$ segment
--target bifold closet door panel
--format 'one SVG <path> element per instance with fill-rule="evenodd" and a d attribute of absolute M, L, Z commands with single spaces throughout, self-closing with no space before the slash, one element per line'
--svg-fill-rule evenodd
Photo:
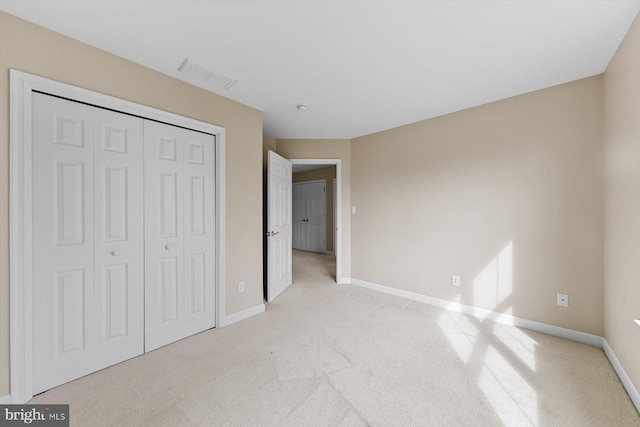
<path fill-rule="evenodd" d="M 149 351 L 193 334 L 215 326 L 215 222 L 214 141 L 213 136 L 153 121 L 144 121 L 145 155 L 145 277 L 146 281 L 145 302 L 145 350 Z"/>
<path fill-rule="evenodd" d="M 100 110 L 94 107 L 42 94 L 34 94 L 32 124 L 32 205 L 33 261 L 32 265 L 33 373 L 34 392 L 38 393 L 141 353 L 143 344 L 142 326 L 142 261 L 143 241 L 140 229 L 143 215 L 139 202 L 141 198 L 141 177 L 136 175 L 142 167 L 141 134 L 143 120 Z"/>
<path fill-rule="evenodd" d="M 185 336 L 197 333 L 215 326 L 215 243 L 216 239 L 215 232 L 215 137 L 211 135 L 184 129 L 185 135 L 185 143 L 183 147 L 185 159 L 184 164 L 184 241 L 185 325 Z"/>
<path fill-rule="evenodd" d="M 132 116 L 96 108 L 94 113 L 95 247 L 95 289 L 101 303 L 96 307 L 96 315 L 100 329 L 96 359 L 100 366 L 108 366 L 144 353 L 144 239 L 143 222 L 144 214 L 143 193 L 143 120 Z"/>

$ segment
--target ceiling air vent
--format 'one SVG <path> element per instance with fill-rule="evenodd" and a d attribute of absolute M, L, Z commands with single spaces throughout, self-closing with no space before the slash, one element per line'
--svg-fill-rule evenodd
<path fill-rule="evenodd" d="M 221 75 L 214 73 L 203 66 L 190 62 L 187 58 L 179 68 L 178 71 L 194 79 L 204 83 L 213 88 L 221 90 L 227 90 L 237 83 L 237 81 Z"/>

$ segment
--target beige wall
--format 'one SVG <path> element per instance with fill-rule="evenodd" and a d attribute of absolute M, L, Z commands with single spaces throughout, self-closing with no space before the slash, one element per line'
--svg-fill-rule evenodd
<path fill-rule="evenodd" d="M 8 238 L 9 162 L 8 158 L 9 136 L 9 69 L 12 68 L 218 125 L 226 127 L 226 315 L 230 314 L 262 303 L 262 247 L 261 199 L 262 113 L 256 110 L 172 78 L 4 13 L 0 12 L 0 249 L 0 397 L 9 393 L 9 350 L 8 333 L 9 323 Z M 246 292 L 238 295 L 237 286 L 238 281 L 246 281 Z"/>
<path fill-rule="evenodd" d="M 605 166 L 605 286 L 604 312 L 605 318 L 605 337 L 637 389 L 640 390 L 640 328 L 632 319 L 640 319 L 640 17 L 639 15 L 604 73 L 604 114 Z"/>
<path fill-rule="evenodd" d="M 602 237 L 603 229 L 601 97 L 603 77 L 597 76 L 352 140 L 352 204 L 357 206 L 357 214 L 352 217 L 352 277 L 421 294 L 599 335 L 603 333 L 603 278 Z M 570 294 L 570 308 L 561 308 L 556 305 L 557 292 Z M 450 274 L 461 274 L 462 287 L 451 287 Z"/>
<path fill-rule="evenodd" d="M 333 234 L 334 228 L 333 208 L 333 179 L 336 178 L 336 166 L 330 166 L 330 167 L 295 173 L 292 177 L 293 183 L 321 180 L 326 181 L 326 235 L 325 239 L 326 243 L 326 251 L 331 251 L 332 253 L 334 249 Z"/>
<path fill-rule="evenodd" d="M 278 154 L 289 159 L 341 159 L 341 213 L 341 226 L 342 230 L 338 230 L 341 240 L 341 245 L 339 254 L 342 266 L 341 278 L 349 278 L 351 273 L 351 220 L 350 209 L 351 199 L 350 195 L 351 181 L 351 147 L 350 140 L 326 140 L 304 139 L 278 139 L 276 145 Z"/>

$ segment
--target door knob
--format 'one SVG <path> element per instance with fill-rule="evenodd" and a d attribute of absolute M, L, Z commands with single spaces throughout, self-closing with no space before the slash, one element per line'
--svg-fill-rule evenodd
<path fill-rule="evenodd" d="M 169 245 L 166 245 L 164 248 L 165 250 L 169 251 L 173 248 Z"/>
<path fill-rule="evenodd" d="M 113 252 L 112 250 L 111 254 L 110 252 L 111 256 L 118 256 L 119 254 L 119 252 L 114 250 Z"/>
<path fill-rule="evenodd" d="M 267 237 L 272 237 L 280 233 L 278 232 L 271 231 L 266 233 Z"/>

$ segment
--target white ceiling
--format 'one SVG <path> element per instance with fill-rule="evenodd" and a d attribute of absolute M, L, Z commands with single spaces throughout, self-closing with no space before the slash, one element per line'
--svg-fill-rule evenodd
<path fill-rule="evenodd" d="M 264 133 L 275 138 L 352 138 L 597 74 L 603 72 L 640 8 L 640 0 L 396 1 L 300 1 L 122 0 L 0 0 L 0 9 L 138 63 L 220 94 L 264 111 Z M 227 91 L 212 89 L 176 71 L 185 58 L 238 82 Z M 302 114 L 295 109 L 297 103 L 309 104 L 309 110 Z"/>

